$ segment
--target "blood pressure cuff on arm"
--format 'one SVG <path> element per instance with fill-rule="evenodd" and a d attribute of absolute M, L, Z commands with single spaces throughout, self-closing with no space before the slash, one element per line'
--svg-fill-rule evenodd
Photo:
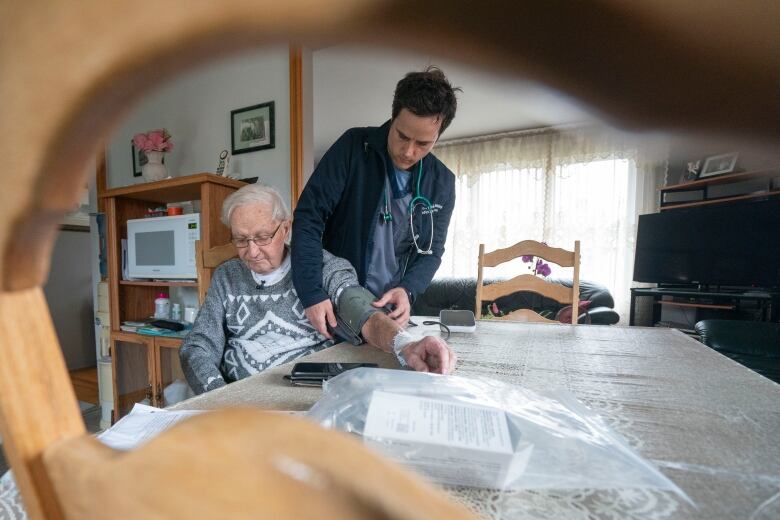
<path fill-rule="evenodd" d="M 344 337 L 353 344 L 357 345 L 362 343 L 361 331 L 363 326 L 374 313 L 385 311 L 371 305 L 376 299 L 372 292 L 361 286 L 351 286 L 344 289 L 338 297 L 336 304 L 336 315 L 339 327 L 336 332 Z"/>

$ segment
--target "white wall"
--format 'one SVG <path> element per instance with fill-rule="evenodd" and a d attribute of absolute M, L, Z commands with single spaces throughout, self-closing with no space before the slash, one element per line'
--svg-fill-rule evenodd
<path fill-rule="evenodd" d="M 432 56 L 374 48 L 342 46 L 335 46 L 313 51 L 313 91 L 314 155 L 317 162 L 327 149 L 346 129 L 357 126 L 378 126 L 390 118 L 393 94 L 397 82 L 409 71 L 419 71 L 432 64 L 440 67 L 454 86 L 460 86 L 464 91 L 458 95 L 458 111 L 455 119 L 442 138 L 449 139 L 589 120 L 590 116 L 573 102 L 553 92 L 529 82 L 489 73 L 448 60 Z"/>
<path fill-rule="evenodd" d="M 232 156 L 230 167 L 231 175 L 241 178 L 257 176 L 278 188 L 283 196 L 289 197 L 290 190 L 289 99 L 289 51 L 286 45 L 246 53 L 208 65 L 175 80 L 150 93 L 111 137 L 108 153 L 108 186 L 112 188 L 144 182 L 141 177 L 133 177 L 130 142 L 135 133 L 165 127 L 171 134 L 175 149 L 166 155 L 165 162 L 170 175 L 176 176 L 215 171 L 220 150 L 231 150 L 230 123 L 230 111 L 269 101 L 275 101 L 275 148 Z"/>
<path fill-rule="evenodd" d="M 93 323 L 92 254 L 90 233 L 79 231 L 60 231 L 53 250 L 50 273 L 44 288 L 45 295 L 67 366 L 69 370 L 84 368 L 96 365 L 94 328 Z"/>

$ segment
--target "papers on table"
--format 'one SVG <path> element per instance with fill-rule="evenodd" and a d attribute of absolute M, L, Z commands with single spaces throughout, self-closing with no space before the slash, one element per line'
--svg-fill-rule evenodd
<path fill-rule="evenodd" d="M 140 403 L 136 403 L 130 413 L 118 421 L 115 425 L 98 435 L 97 439 L 112 448 L 119 450 L 131 450 L 141 445 L 181 421 L 196 415 L 207 412 L 203 410 L 189 410 L 175 411 L 152 407 Z M 276 413 L 299 414 L 302 412 L 288 411 L 281 411 Z"/>
<path fill-rule="evenodd" d="M 97 436 L 98 440 L 110 447 L 119 450 L 128 450 L 133 449 L 154 437 L 182 420 L 204 412 L 200 411 L 170 411 L 137 403 L 128 415 L 122 418 L 113 426 Z"/>

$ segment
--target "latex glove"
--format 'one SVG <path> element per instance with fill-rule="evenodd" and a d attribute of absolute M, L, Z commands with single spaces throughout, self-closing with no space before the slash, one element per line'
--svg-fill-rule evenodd
<path fill-rule="evenodd" d="M 409 367 L 416 371 L 425 372 L 431 372 L 441 374 L 449 374 L 453 372 L 457 361 L 457 355 L 445 341 L 439 337 L 425 336 L 420 340 L 409 344 L 401 350 L 401 354 Z"/>
<path fill-rule="evenodd" d="M 334 328 L 337 326 L 337 322 L 331 301 L 327 299 L 319 303 L 306 308 L 305 311 L 305 315 L 317 331 L 328 339 L 333 339 L 327 328 L 327 324 Z"/>
<path fill-rule="evenodd" d="M 392 319 L 401 327 L 406 327 L 410 317 L 411 305 L 406 290 L 402 287 L 397 287 L 387 291 L 378 301 L 372 303 L 373 306 L 380 308 L 389 305 L 393 305 L 393 310 L 387 315 Z"/>

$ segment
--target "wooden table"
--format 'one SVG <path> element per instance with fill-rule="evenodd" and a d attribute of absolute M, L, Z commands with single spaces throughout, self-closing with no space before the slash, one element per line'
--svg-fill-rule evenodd
<path fill-rule="evenodd" d="M 666 329 L 507 323 L 482 321 L 474 334 L 453 334 L 450 342 L 459 355 L 458 375 L 491 377 L 535 390 L 565 388 L 587 406 L 599 412 L 640 454 L 654 463 L 692 498 L 698 510 L 670 492 L 635 490 L 492 491 L 461 488 L 448 490 L 487 518 L 731 518 L 758 519 L 780 518 L 780 386 L 762 377 L 679 332 Z M 292 387 L 281 378 L 290 370 L 290 365 L 278 367 L 176 405 L 177 409 L 207 409 L 236 405 L 252 405 L 270 409 L 306 410 L 320 397 L 321 389 Z M 371 361 L 385 367 L 398 367 L 394 358 L 368 346 L 356 347 L 341 344 L 306 358 L 312 361 Z"/>

